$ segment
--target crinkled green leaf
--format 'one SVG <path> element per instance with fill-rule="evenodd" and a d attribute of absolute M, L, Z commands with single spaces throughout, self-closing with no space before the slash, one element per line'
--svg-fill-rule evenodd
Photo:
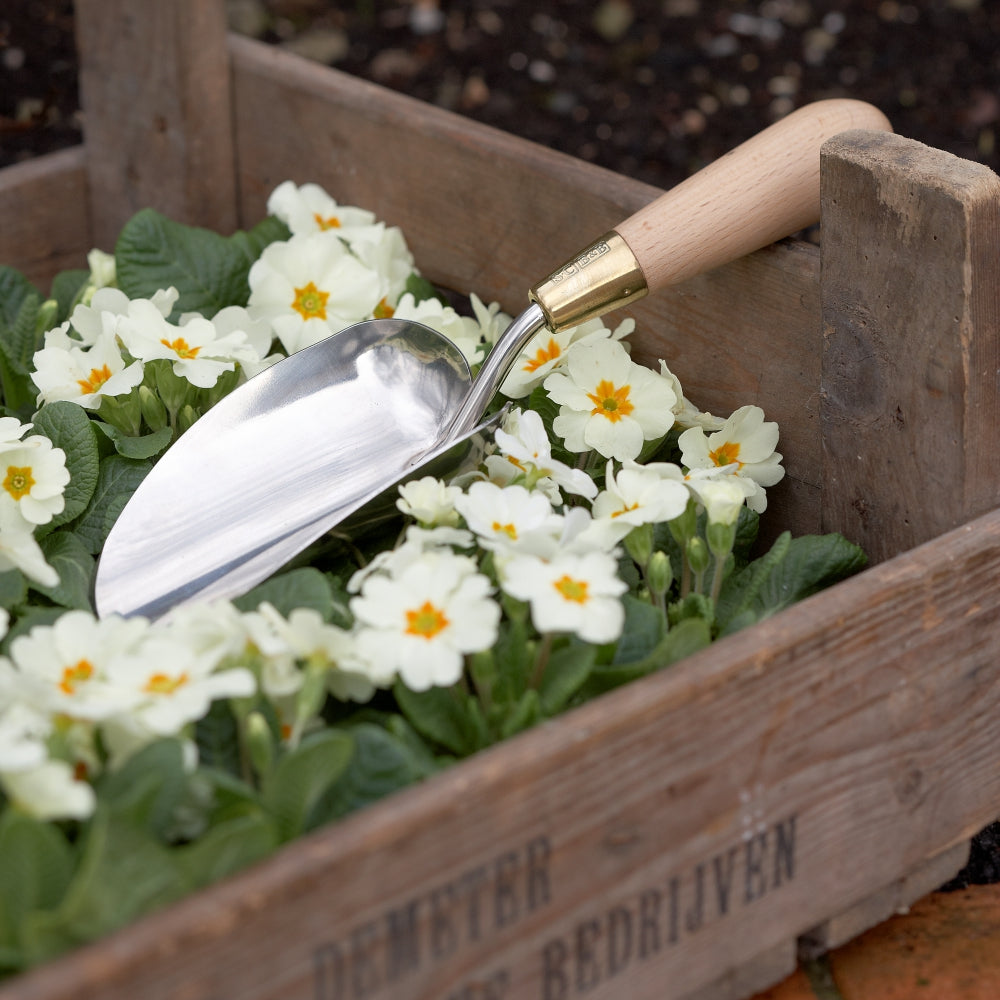
<path fill-rule="evenodd" d="M 626 593 L 622 598 L 625 611 L 625 620 L 621 636 L 616 645 L 613 660 L 617 664 L 636 662 L 649 656 L 663 638 L 666 624 L 663 614 L 652 605 Z"/>
<path fill-rule="evenodd" d="M 764 619 L 800 600 L 861 570 L 868 563 L 864 551 L 838 534 L 810 535 L 793 538 L 785 531 L 776 540 L 770 551 L 727 579 L 723 586 L 717 608 L 717 618 L 721 634 L 729 634 L 737 629 Z"/>
<path fill-rule="evenodd" d="M 31 361 L 38 344 L 36 326 L 42 300 L 39 294 L 33 290 L 21 300 L 20 305 L 12 321 L 0 329 L 0 381 L 3 391 L 3 402 L 7 408 L 23 417 L 27 417 L 34 408 L 37 395 L 37 390 L 29 376 Z"/>
<path fill-rule="evenodd" d="M 57 825 L 32 818 L 9 806 L 0 816 L 0 967 L 16 969 L 24 966 L 24 950 L 21 941 L 25 918 L 32 912 L 56 907 L 68 888 L 73 872 L 74 862 L 72 848 Z"/>
<path fill-rule="evenodd" d="M 174 315 L 194 311 L 210 317 L 223 308 L 232 305 L 245 305 L 249 295 L 247 279 L 250 267 L 267 243 L 286 237 L 288 230 L 278 219 L 267 219 L 252 230 L 225 237 L 209 230 L 177 223 L 150 209 L 144 209 L 133 216 L 121 231 L 115 250 L 117 281 L 120 288 L 131 298 L 149 298 L 159 289 L 175 287 L 179 293 Z"/>
<path fill-rule="evenodd" d="M 295 608 L 311 608 L 317 611 L 325 621 L 329 621 L 333 608 L 333 597 L 330 582 L 321 571 L 312 567 L 301 567 L 270 578 L 233 602 L 239 609 L 245 611 L 255 610 L 263 602 L 271 603 L 281 614 L 288 616 Z"/>
<path fill-rule="evenodd" d="M 226 701 L 216 701 L 211 706 L 209 712 L 195 723 L 194 736 L 199 754 L 199 761 L 204 765 L 235 774 L 240 773 L 241 765 L 239 729 L 234 713 Z"/>
<path fill-rule="evenodd" d="M 708 622 L 699 617 L 685 619 L 670 629 L 651 652 L 643 659 L 627 663 L 595 666 L 575 701 L 583 701 L 645 676 L 695 653 L 708 646 L 711 641 L 711 630 Z"/>
<path fill-rule="evenodd" d="M 258 810 L 228 819 L 213 826 L 202 836 L 192 843 L 176 849 L 175 857 L 192 888 L 202 887 L 236 872 L 265 857 L 276 849 L 280 842 L 279 834 L 273 820 Z"/>
<path fill-rule="evenodd" d="M 32 417 L 33 431 L 49 438 L 54 446 L 63 450 L 66 457 L 66 467 L 70 474 L 70 481 L 64 491 L 64 508 L 45 528 L 51 529 L 72 521 L 84 511 L 93 495 L 97 484 L 100 466 L 98 444 L 93 423 L 85 409 L 70 401 L 57 401 L 44 406 Z"/>
<path fill-rule="evenodd" d="M 407 278 L 404 288 L 404 293 L 410 293 L 414 298 L 415 302 L 419 303 L 425 300 L 435 299 L 445 305 L 449 304 L 446 299 L 430 281 L 417 273 L 413 273 Z"/>
<path fill-rule="evenodd" d="M 501 729 L 501 737 L 506 739 L 532 727 L 542 720 L 543 714 L 539 692 L 533 689 L 527 689 L 503 721 Z"/>
<path fill-rule="evenodd" d="M 396 700 L 404 716 L 417 732 L 433 744 L 461 757 L 467 756 L 489 744 L 490 738 L 480 717 L 472 709 L 479 704 L 456 688 L 432 687 L 425 691 L 417 692 L 406 687 L 401 681 L 397 681 L 393 689 Z"/>
<path fill-rule="evenodd" d="M 350 732 L 354 741 L 354 751 L 344 772 L 330 785 L 311 811 L 305 829 L 312 829 L 368 805 L 389 794 L 412 784 L 425 775 L 424 763 L 407 744 L 380 726 L 368 722 L 350 726 Z"/>
<path fill-rule="evenodd" d="M 543 672 L 538 692 L 542 712 L 550 717 L 561 711 L 586 681 L 595 664 L 598 648 L 588 643 L 572 639 L 564 646 L 554 649 Z"/>
<path fill-rule="evenodd" d="M 119 455 L 113 455 L 101 460 L 97 484 L 87 508 L 73 528 L 92 554 L 99 554 L 108 534 L 121 511 L 152 467 L 152 462 L 129 459 Z"/>
<path fill-rule="evenodd" d="M 156 431 L 138 436 L 129 435 L 110 424 L 101 422 L 96 425 L 113 443 L 117 453 L 127 458 L 141 460 L 150 459 L 166 450 L 173 440 L 174 432 L 171 427 L 166 426 Z"/>
<path fill-rule="evenodd" d="M 0 267 L 0 335 L 14 324 L 21 310 L 26 299 L 33 295 L 40 300 L 41 296 L 38 290 L 25 276 L 15 269 L 5 265 Z"/>
<path fill-rule="evenodd" d="M 53 587 L 44 586 L 35 582 L 31 584 L 32 589 L 46 596 L 56 604 L 64 608 L 92 610 L 91 596 L 93 580 L 96 569 L 96 560 L 81 540 L 70 530 L 61 530 L 44 536 L 39 543 L 46 560 L 59 575 L 59 582 Z"/>
<path fill-rule="evenodd" d="M 0 607 L 10 610 L 24 601 L 27 595 L 27 579 L 19 570 L 11 569 L 0 573 Z"/>
<path fill-rule="evenodd" d="M 348 768 L 355 749 L 355 737 L 342 729 L 328 728 L 306 737 L 298 747 L 282 757 L 264 781 L 261 793 L 262 804 L 273 815 L 283 841 L 291 839 L 307 829 L 307 822 L 314 809 L 332 784 L 340 778 Z"/>
<path fill-rule="evenodd" d="M 50 297 L 56 301 L 57 305 L 56 326 L 69 318 L 73 309 L 90 280 L 90 272 L 86 269 L 72 269 L 59 272 L 53 280 L 50 290 Z"/>

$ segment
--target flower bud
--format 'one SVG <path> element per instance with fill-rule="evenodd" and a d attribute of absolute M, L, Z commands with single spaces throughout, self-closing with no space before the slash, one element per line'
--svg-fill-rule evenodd
<path fill-rule="evenodd" d="M 626 550 L 632 559 L 641 567 L 646 568 L 652 554 L 653 538 L 653 526 L 649 524 L 643 524 L 633 528 L 625 538 L 624 543 Z"/>
<path fill-rule="evenodd" d="M 274 762 L 274 739 L 269 725 L 262 713 L 258 711 L 251 711 L 245 721 L 245 734 L 247 750 L 252 764 L 258 776 L 266 776 L 270 771 Z"/>
<path fill-rule="evenodd" d="M 686 548 L 688 560 L 692 570 L 695 574 L 699 576 L 705 572 L 709 566 L 710 554 L 707 546 L 705 542 L 701 537 L 695 536 L 688 540 Z"/>
<path fill-rule="evenodd" d="M 200 415 L 196 409 L 188 403 L 180 409 L 177 419 L 177 428 L 179 433 L 182 433 L 190 428 L 196 422 Z"/>
<path fill-rule="evenodd" d="M 140 385 L 138 389 L 138 397 L 142 416 L 148 428 L 152 431 L 160 430 L 167 425 L 169 419 L 166 408 L 157 395 L 146 385 Z"/>
<path fill-rule="evenodd" d="M 650 589 L 657 598 L 662 598 L 668 590 L 673 580 L 673 572 L 670 559 L 664 551 L 657 551 L 652 554 L 649 561 L 647 571 L 647 577 Z"/>

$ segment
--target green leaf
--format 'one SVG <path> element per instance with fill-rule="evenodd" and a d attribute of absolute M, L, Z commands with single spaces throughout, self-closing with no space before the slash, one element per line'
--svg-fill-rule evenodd
<path fill-rule="evenodd" d="M 613 662 L 619 664 L 634 662 L 644 659 L 655 649 L 663 637 L 666 625 L 663 614 L 656 608 L 647 602 L 639 599 L 627 593 L 623 598 L 625 617 L 622 634 L 616 645 Z"/>
<path fill-rule="evenodd" d="M 372 803 L 389 794 L 415 783 L 425 775 L 424 761 L 404 742 L 380 726 L 368 722 L 350 726 L 350 732 L 354 740 L 354 752 L 345 771 L 326 791 L 310 813 L 305 829 L 312 829 Z"/>
<path fill-rule="evenodd" d="M 355 739 L 351 734 L 341 729 L 328 728 L 306 737 L 299 746 L 280 759 L 271 773 L 265 777 L 260 799 L 275 819 L 282 841 L 289 840 L 305 831 L 311 813 L 328 789 L 347 770 L 355 749 Z"/>
<path fill-rule="evenodd" d="M 36 324 L 42 300 L 38 293 L 32 290 L 20 301 L 20 305 L 11 322 L 0 328 L 0 379 L 2 383 L 4 404 L 12 411 L 27 416 L 34 407 L 37 391 L 29 376 L 29 367 L 37 345 Z"/>
<path fill-rule="evenodd" d="M 85 409 L 70 401 L 57 401 L 44 406 L 33 416 L 33 431 L 48 437 L 54 445 L 65 452 L 67 469 L 70 474 L 70 481 L 64 492 L 65 508 L 45 528 L 54 528 L 72 521 L 85 510 L 93 495 L 97 484 L 100 467 L 97 439 L 93 424 Z"/>
<path fill-rule="evenodd" d="M 507 739 L 537 724 L 543 717 L 541 702 L 538 691 L 529 688 L 523 695 L 504 720 L 501 729 L 502 738 Z"/>
<path fill-rule="evenodd" d="M 762 620 L 822 589 L 861 570 L 868 563 L 864 551 L 838 534 L 812 535 L 793 538 L 786 532 L 777 538 L 770 551 L 727 579 L 723 586 L 717 608 L 717 617 L 721 634 L 730 634 L 739 628 Z"/>
<path fill-rule="evenodd" d="M 7 330 L 14 324 L 26 299 L 33 295 L 41 299 L 40 293 L 26 277 L 15 269 L 5 265 L 0 267 L 0 332 Z"/>
<path fill-rule="evenodd" d="M 333 610 L 333 596 L 330 583 L 325 574 L 312 567 L 301 567 L 270 578 L 235 600 L 236 607 L 245 612 L 256 610 L 261 603 L 269 602 L 286 618 L 295 608 L 311 608 L 319 612 L 324 621 L 329 621 Z"/>
<path fill-rule="evenodd" d="M 133 754 L 120 768 L 103 776 L 97 786 L 98 796 L 114 808 L 116 815 L 162 839 L 172 824 L 174 813 L 184 796 L 188 779 L 184 764 L 184 752 L 180 739 L 167 738 L 157 740 Z"/>
<path fill-rule="evenodd" d="M 27 578 L 18 570 L 9 570 L 0 573 L 0 607 L 10 610 L 24 601 L 27 595 Z"/>
<path fill-rule="evenodd" d="M 598 649 L 590 644 L 572 639 L 569 643 L 553 651 L 543 673 L 538 691 L 541 709 L 545 716 L 551 717 L 563 709 L 577 691 L 583 686 L 595 664 Z"/>
<path fill-rule="evenodd" d="M 214 768 L 234 774 L 241 773 L 241 761 L 239 728 L 235 715 L 227 702 L 222 699 L 213 702 L 207 714 L 195 723 L 194 737 L 198 750 L 198 758 L 202 765 Z"/>
<path fill-rule="evenodd" d="M 86 269 L 72 269 L 59 272 L 53 279 L 50 290 L 50 297 L 57 302 L 56 326 L 68 319 L 79 298 L 90 281 L 90 271 Z"/>
<path fill-rule="evenodd" d="M 134 823 L 107 803 L 99 803 L 83 841 L 79 865 L 62 901 L 55 909 L 36 911 L 26 916 L 21 929 L 26 955 L 30 964 L 42 962 L 60 953 L 101 937 L 151 911 L 181 897 L 190 890 L 174 852 L 156 840 L 146 827 Z"/>
<path fill-rule="evenodd" d="M 666 633 L 654 649 L 643 659 L 625 663 L 595 666 L 575 701 L 579 702 L 592 698 L 670 665 L 708 646 L 712 638 L 709 624 L 703 618 L 693 617 L 682 621 Z"/>
<path fill-rule="evenodd" d="M 75 531 L 92 554 L 99 554 L 114 522 L 127 502 L 152 467 L 152 462 L 135 460 L 116 455 L 101 460 L 96 487 L 87 508 L 75 526 Z"/>
<path fill-rule="evenodd" d="M 46 596 L 56 604 L 64 608 L 92 610 L 91 595 L 93 579 L 96 571 L 96 561 L 82 541 L 70 530 L 62 530 L 44 536 L 39 543 L 46 560 L 59 575 L 59 582 L 53 587 L 48 587 L 32 581 L 31 589 Z"/>
<path fill-rule="evenodd" d="M 156 431 L 140 436 L 128 435 L 118 428 L 110 424 L 102 422 L 96 425 L 113 443 L 117 453 L 127 458 L 136 460 L 151 459 L 167 449 L 173 440 L 174 432 L 171 427 L 165 426 Z"/>
<path fill-rule="evenodd" d="M 0 949 L 11 955 L 22 955 L 21 934 L 25 917 L 34 911 L 52 908 L 58 905 L 69 885 L 73 872 L 73 853 L 68 841 L 55 824 L 34 819 L 9 806 L 0 816 Z M 13 965 L 9 960 L 0 964 Z"/>
<path fill-rule="evenodd" d="M 522 619 L 514 619 L 502 624 L 498 638 L 492 650 L 496 662 L 495 679 L 492 686 L 491 701 L 503 708 L 511 706 L 520 700 L 529 683 L 534 667 L 536 643 L 528 640 L 531 634 L 527 621 Z"/>
<path fill-rule="evenodd" d="M 246 304 L 249 294 L 247 278 L 250 267 L 267 244 L 288 234 L 280 220 L 266 220 L 249 232 L 239 232 L 227 238 L 209 230 L 177 223 L 150 209 L 144 209 L 132 217 L 121 232 L 115 250 L 118 286 L 131 298 L 148 298 L 158 290 L 173 286 L 180 292 L 173 315 L 193 311 L 210 317 L 226 306 Z"/>
<path fill-rule="evenodd" d="M 431 299 L 435 299 L 444 305 L 448 305 L 447 300 L 439 292 L 432 282 L 417 273 L 413 273 L 407 279 L 403 291 L 412 295 L 416 303 Z"/>
<path fill-rule="evenodd" d="M 405 718 L 425 739 L 461 757 L 467 756 L 489 744 L 490 740 L 482 725 L 481 720 L 471 709 L 474 701 L 457 688 L 433 687 L 421 692 L 412 691 L 401 681 L 397 681 L 393 689 L 397 703 Z"/>
<path fill-rule="evenodd" d="M 258 811 L 232 817 L 211 827 L 203 836 L 191 844 L 175 849 L 175 857 L 192 889 L 202 887 L 236 872 L 272 853 L 281 842 L 273 819 Z"/>

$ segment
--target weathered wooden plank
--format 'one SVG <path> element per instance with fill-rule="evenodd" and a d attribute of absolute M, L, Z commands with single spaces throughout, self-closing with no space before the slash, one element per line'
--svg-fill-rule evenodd
<path fill-rule="evenodd" d="M 126 0 L 76 0 L 76 26 L 80 65 L 80 85 L 95 241 L 102 249 L 111 250 L 122 224 L 139 209 L 151 206 L 177 220 L 230 233 L 236 222 L 229 69 L 226 54 L 225 5 L 197 0 L 164 0 L 139 6 Z"/>
<path fill-rule="evenodd" d="M 968 860 L 970 844 L 964 840 L 940 853 L 844 912 L 832 916 L 817 927 L 810 930 L 800 940 L 799 954 L 804 958 L 812 958 L 838 947 L 894 915 L 944 884 L 964 867 Z"/>
<path fill-rule="evenodd" d="M 568 1000 L 579 996 L 667 1000 L 693 992 L 718 978 L 720 951 L 734 970 L 870 895 L 872 886 L 902 877 L 993 818 L 1000 791 L 1000 590 L 1000 512 L 991 514 L 835 587 L 648 680 L 631 685 L 324 830 L 230 881 L 9 985 L 3 1000 L 42 1000 L 70 994 L 151 998 L 415 998 L 486 997 Z"/>
<path fill-rule="evenodd" d="M 231 37 L 241 213 L 245 225 L 263 217 L 267 195 L 284 179 L 319 182 L 342 203 L 365 205 L 404 231 L 424 274 L 443 285 L 499 301 L 512 313 L 526 306 L 527 290 L 576 251 L 658 195 L 657 189 L 353 78 L 246 39 Z M 790 474 L 772 493 L 777 518 L 796 532 L 818 531 L 820 466 L 818 391 L 821 349 L 817 247 L 801 242 L 787 241 L 640 302 L 628 311 L 642 328 L 637 357 L 648 362 L 664 357 L 698 405 L 726 415 L 738 403 L 758 401 L 783 429 L 781 448 Z"/>
<path fill-rule="evenodd" d="M 824 342 L 822 419 L 824 452 L 823 523 L 825 530 L 841 530 L 879 560 L 904 550 L 997 505 L 994 453 L 1000 427 L 997 372 L 1000 367 L 1000 284 L 996 279 L 996 256 L 1000 238 L 1000 177 L 985 167 L 897 136 L 849 133 L 828 143 L 824 152 L 822 261 Z"/>
<path fill-rule="evenodd" d="M 86 267 L 86 254 L 93 247 L 89 218 L 84 150 L 82 146 L 50 154 L 0 170 L 0 264 L 13 267 L 25 274 L 42 292 L 47 292 L 52 278 L 60 269 Z"/>

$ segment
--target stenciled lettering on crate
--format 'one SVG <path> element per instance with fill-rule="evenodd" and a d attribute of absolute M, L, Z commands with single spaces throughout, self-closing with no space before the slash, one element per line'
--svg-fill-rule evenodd
<path fill-rule="evenodd" d="M 710 925 L 732 917 L 795 880 L 797 815 L 790 816 L 745 830 L 740 839 L 721 850 L 662 878 L 604 909 L 595 909 L 558 932 L 538 937 L 535 975 L 521 976 L 519 970 L 497 966 L 450 991 L 443 1000 L 504 1000 L 515 981 L 525 978 L 538 984 L 538 1000 L 568 1000 L 585 994 L 636 965 L 650 961 Z M 392 995 L 411 978 L 460 955 L 463 949 L 482 944 L 556 902 L 559 888 L 553 877 L 551 840 L 542 834 L 378 914 L 314 948 L 315 1000 L 361 1000 Z"/>

